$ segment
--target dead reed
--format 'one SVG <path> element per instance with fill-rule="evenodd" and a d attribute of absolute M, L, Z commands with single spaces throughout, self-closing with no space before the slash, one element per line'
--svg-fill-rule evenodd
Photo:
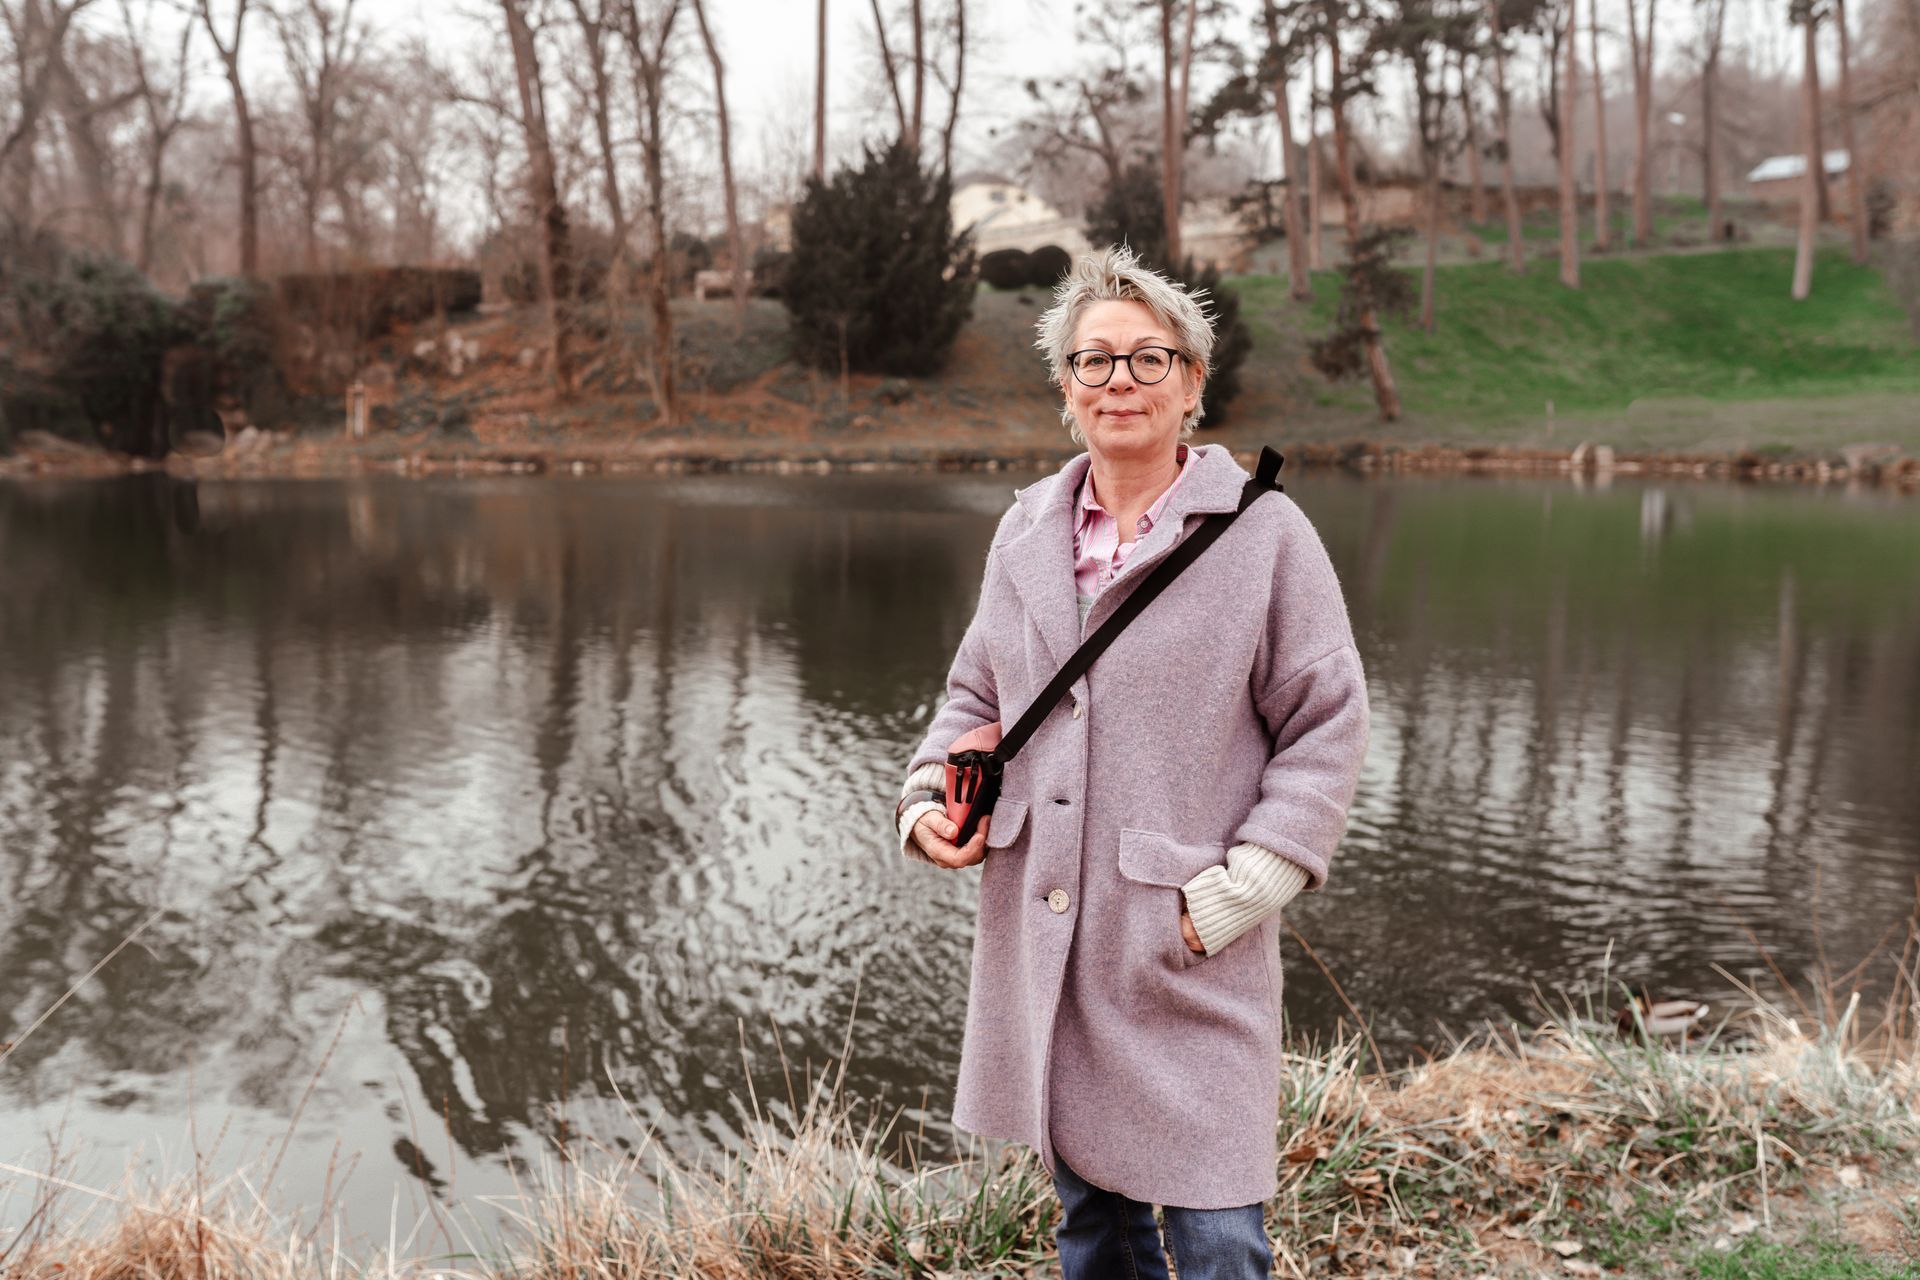
<path fill-rule="evenodd" d="M 1427 1062 L 1395 1071 L 1372 1070 L 1364 1027 L 1289 1054 L 1280 1119 L 1280 1188 L 1267 1213 L 1280 1274 L 1601 1274 L 1604 1268 L 1659 1273 L 1673 1256 L 1753 1238 L 1799 1239 L 1814 1201 L 1832 1192 L 1873 1223 L 1875 1248 L 1920 1269 L 1920 924 L 1911 923 L 1887 1003 L 1867 1010 L 1855 984 L 1868 964 L 1766 994 L 1720 972 L 1740 998 L 1728 1016 L 1686 1045 L 1621 1036 L 1609 1012 L 1618 987 L 1605 960 L 1596 986 L 1541 1009 L 1533 1026 L 1492 1026 Z M 882 1275 L 1025 1276 L 1049 1271 L 1056 1204 L 1049 1178 L 1025 1149 L 922 1167 L 887 1158 L 893 1125 L 842 1093 L 852 1023 L 839 1061 L 793 1087 L 777 1120 L 748 1089 L 752 1123 L 737 1154 L 698 1166 L 672 1162 L 645 1140 L 632 1152 L 556 1147 L 505 1213 L 509 1230 L 480 1244 L 445 1231 L 438 1250 L 420 1235 L 374 1247 L 329 1233 L 327 1206 L 275 1210 L 240 1174 L 107 1192 L 61 1185 L 59 1171 L 0 1168 L 0 1184 L 33 1187 L 40 1201 L 25 1229 L 0 1237 L 0 1272 L 10 1280 L 272 1280 L 452 1276 L 572 1280 L 683 1276 L 809 1280 Z"/>

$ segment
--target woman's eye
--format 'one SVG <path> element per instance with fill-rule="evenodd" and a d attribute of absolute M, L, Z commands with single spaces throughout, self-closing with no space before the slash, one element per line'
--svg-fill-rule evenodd
<path fill-rule="evenodd" d="M 1167 366 L 1167 359 L 1164 353 L 1150 350 L 1136 353 L 1133 359 L 1135 364 L 1149 372 L 1156 373 L 1163 371 Z"/>
<path fill-rule="evenodd" d="M 1103 354 L 1084 354 L 1080 359 L 1080 367 L 1083 372 L 1097 372 L 1106 368 L 1110 362 L 1110 358 Z"/>

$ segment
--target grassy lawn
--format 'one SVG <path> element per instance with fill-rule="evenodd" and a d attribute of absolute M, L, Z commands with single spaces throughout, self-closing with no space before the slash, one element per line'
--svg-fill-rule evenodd
<path fill-rule="evenodd" d="M 1516 423 L 1546 423 L 1554 416 L 1618 417 L 1640 403 L 1674 401 L 1711 407 L 1732 402 L 1870 396 L 1898 402 L 1920 393 L 1920 351 L 1906 317 L 1877 269 L 1853 265 L 1841 249 L 1820 252 L 1810 299 L 1790 300 L 1791 250 L 1756 248 L 1705 253 L 1610 257 L 1583 262 L 1580 290 L 1562 288 L 1553 259 L 1536 260 L 1519 276 L 1497 261 L 1447 266 L 1438 271 L 1436 330 L 1428 335 L 1415 322 L 1389 318 L 1384 327 L 1388 351 L 1409 421 L 1494 428 L 1491 438 L 1510 439 Z M 1250 276 L 1234 280 L 1255 330 L 1256 351 L 1293 346 L 1298 352 L 1332 325 L 1340 285 L 1334 272 L 1315 274 L 1315 299 L 1303 310 L 1288 300 L 1284 277 Z M 1335 388 L 1304 374 L 1286 391 L 1348 417 L 1372 404 L 1369 388 L 1352 384 Z M 1920 425 L 1909 425 L 1901 439 L 1920 444 Z"/>

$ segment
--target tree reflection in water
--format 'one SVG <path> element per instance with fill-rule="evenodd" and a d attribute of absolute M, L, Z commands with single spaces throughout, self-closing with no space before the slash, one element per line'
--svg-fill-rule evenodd
<path fill-rule="evenodd" d="M 940 1152 L 966 992 L 975 880 L 900 863 L 884 837 L 900 765 L 925 724 L 972 604 L 987 541 L 1015 481 L 994 476 L 180 483 L 170 479 L 0 488 L 0 1038 L 13 1036 L 154 909 L 161 920 L 0 1069 L 0 1114 L 38 1121 L 72 1091 L 91 1142 L 131 1141 L 111 1117 L 182 1115 L 190 1073 L 201 1104 L 244 1109 L 257 1139 L 274 1131 L 326 1059 L 309 1117 L 445 1195 L 545 1137 L 638 1141 L 615 1090 L 682 1155 L 736 1143 L 747 1072 L 764 1106 L 786 1109 L 781 1051 L 797 1071 L 834 1060 L 853 1020 L 847 1090 L 927 1118 Z M 1374 691 L 1374 737 L 1351 827 L 1328 888 L 1289 912 L 1395 1055 L 1527 1004 L 1528 989 L 1587 980 L 1610 938 L 1635 980 L 1689 992 L 1759 960 L 1723 898 L 1792 971 L 1814 953 L 1807 901 L 1818 866 L 1827 950 L 1846 963 L 1908 909 L 1920 817 L 1920 517 L 1909 507 L 1802 492 L 1313 477 L 1293 483 L 1340 567 Z M 1303 1028 L 1330 1029 L 1339 1001 L 1289 941 L 1288 1013 Z"/>

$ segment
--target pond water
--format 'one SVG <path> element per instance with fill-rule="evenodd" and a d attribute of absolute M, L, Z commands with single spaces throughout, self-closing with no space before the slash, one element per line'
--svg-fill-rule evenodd
<path fill-rule="evenodd" d="M 656 1142 L 687 1159 L 739 1143 L 748 1085 L 771 1111 L 847 1049 L 843 1085 L 945 1153 L 967 982 L 976 877 L 901 861 L 887 831 L 902 766 L 939 697 L 997 518 L 1027 475 L 182 482 L 162 478 L 0 487 L 0 1041 L 23 1040 L 0 1066 L 0 1160 L 106 1186 L 134 1155 L 159 1169 L 273 1167 L 275 1195 L 337 1203 L 363 1231 L 504 1191 L 559 1138 Z M 1289 477 L 1340 569 L 1368 673 L 1375 723 L 1351 824 L 1326 889 L 1289 909 L 1287 1006 L 1297 1032 L 1325 1036 L 1357 1008 L 1392 1063 L 1592 981 L 1610 947 L 1614 974 L 1666 994 L 1711 995 L 1773 963 L 1797 981 L 1821 955 L 1844 971 L 1909 916 L 1920 866 L 1920 502 L 1838 491 L 1470 478 L 1367 481 L 1324 471 Z M 145 921 L 136 939 L 30 1036 L 29 1025 Z M 31 1187 L 15 1179 L 0 1220 L 19 1222 Z"/>

